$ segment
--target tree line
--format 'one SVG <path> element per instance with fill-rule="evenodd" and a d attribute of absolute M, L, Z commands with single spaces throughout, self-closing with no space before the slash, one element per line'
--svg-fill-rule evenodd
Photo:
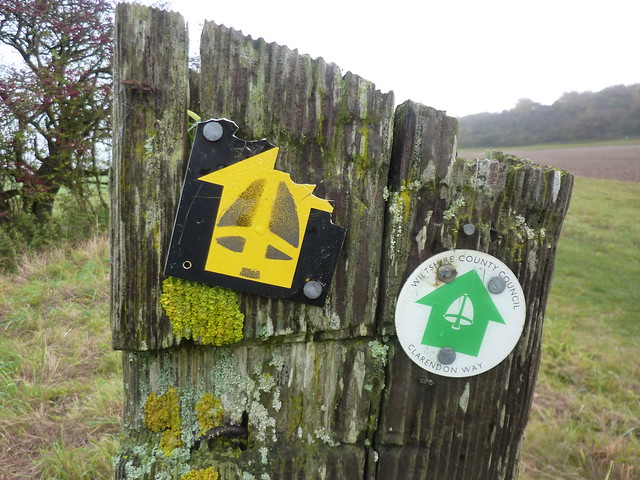
<path fill-rule="evenodd" d="M 528 99 L 521 99 L 513 109 L 497 113 L 480 113 L 460 118 L 459 140 L 461 148 L 481 148 L 508 147 L 548 143 L 566 143 L 589 140 L 608 140 L 640 136 L 640 84 L 611 86 L 598 92 L 574 92 L 566 93 L 551 105 L 543 105 Z"/>
<path fill-rule="evenodd" d="M 0 44 L 14 53 L 16 61 L 0 63 L 0 269 L 4 253 L 16 251 L 17 245 L 50 241 L 59 226 L 51 223 L 54 206 L 67 202 L 66 228 L 68 232 L 84 232 L 93 230 L 78 220 L 106 223 L 108 207 L 102 194 L 110 159 L 112 77 L 111 72 L 114 0 L 0 0 Z M 640 136 L 640 84 L 626 86 L 614 86 L 595 93 L 567 93 L 549 107 L 526 99 L 520 100 L 514 109 L 498 113 L 483 113 L 460 118 L 460 143 L 462 147 L 496 147 L 555 142 L 612 139 L 628 136 Z"/>
<path fill-rule="evenodd" d="M 110 157 L 111 67 L 113 0 L 0 0 L 0 43 L 4 44 L 3 53 L 12 52 L 11 60 L 0 65 L 0 268 L 4 252 L 15 252 L 21 245 L 49 240 L 55 233 L 51 221 L 54 204 L 60 204 L 62 196 L 73 208 L 72 221 L 81 217 L 94 222 L 100 213 L 106 216 L 107 204 L 101 194 L 101 185 L 105 183 Z M 77 223 L 71 230 L 93 230 Z"/>

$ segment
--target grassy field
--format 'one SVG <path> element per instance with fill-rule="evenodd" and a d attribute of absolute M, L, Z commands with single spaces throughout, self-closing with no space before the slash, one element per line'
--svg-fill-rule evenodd
<path fill-rule="evenodd" d="M 640 235 L 640 184 L 579 177 L 560 245 L 554 283 L 545 323 L 542 366 L 522 458 L 521 480 L 630 480 L 640 478 L 640 334 L 640 299 L 637 286 L 640 274 L 640 254 L 636 245 Z M 76 248 L 64 246 L 43 254 L 23 257 L 20 271 L 0 277 L 0 460 L 0 479 L 106 479 L 111 477 L 111 459 L 118 447 L 119 417 L 122 399 L 120 354 L 111 350 L 108 322 L 108 248 L 104 235 Z"/>
<path fill-rule="evenodd" d="M 0 277 L 0 479 L 109 479 L 112 471 L 112 458 L 116 453 L 120 428 L 119 419 L 123 393 L 120 354 L 112 351 L 108 321 L 108 245 L 104 235 L 74 248 L 67 246 L 22 258 L 18 272 Z"/>
<path fill-rule="evenodd" d="M 567 143 L 549 143 L 512 147 L 496 147 L 497 150 L 508 151 L 516 149 L 519 150 L 537 150 L 552 149 L 575 148 L 589 147 L 612 146 L 617 146 L 640 145 L 640 137 L 634 136 L 614 140 L 600 141 L 590 141 Z M 465 153 L 488 150 L 485 148 L 475 148 L 462 148 L 458 149 L 458 155 L 464 157 Z"/>
<path fill-rule="evenodd" d="M 640 295 L 637 290 L 640 279 L 640 254 L 638 250 L 640 199 L 640 184 L 578 177 L 559 247 L 556 270 L 544 327 L 542 365 L 534 400 L 534 405 L 524 445 L 522 480 L 570 480 L 574 479 L 629 480 L 640 478 L 640 321 Z"/>
<path fill-rule="evenodd" d="M 579 176 L 629 182 L 640 182 L 640 139 L 630 139 L 625 141 L 593 143 L 589 144 L 552 144 L 523 147 L 508 147 L 496 149 L 504 152 L 528 159 L 535 163 L 549 165 L 570 171 Z M 492 149 L 464 149 L 457 152 L 460 157 L 469 159 L 478 158 L 484 158 Z"/>

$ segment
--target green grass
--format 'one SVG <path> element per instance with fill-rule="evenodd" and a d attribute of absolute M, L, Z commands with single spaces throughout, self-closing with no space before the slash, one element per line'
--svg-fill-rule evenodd
<path fill-rule="evenodd" d="M 548 479 L 611 479 L 630 480 L 640 478 L 640 349 L 637 340 L 640 336 L 640 295 L 638 285 L 640 278 L 640 254 L 637 249 L 640 236 L 640 184 L 610 181 L 578 177 L 559 246 L 556 269 L 545 322 L 541 368 L 531 417 L 524 446 L 522 478 L 527 480 Z"/>
<path fill-rule="evenodd" d="M 640 184 L 577 178 L 573 198 L 560 241 L 555 275 L 545 323 L 541 370 L 523 450 L 521 480 L 630 480 L 640 478 L 640 346 L 640 297 L 637 284 L 640 279 L 640 254 L 636 245 L 640 236 Z M 108 320 L 108 249 L 105 237 L 98 237 L 75 248 L 66 245 L 43 254 L 21 257 L 19 271 L 0 277 L 0 461 L 0 478 L 24 479 L 106 479 L 112 476 L 111 460 L 118 449 L 122 398 L 120 354 L 111 350 Z"/>
<path fill-rule="evenodd" d="M 0 277 L 0 452 L 0 477 L 16 479 L 66 479 L 111 478 L 112 459 L 117 450 L 120 427 L 119 419 L 122 401 L 122 378 L 119 353 L 114 352 L 111 347 L 108 314 L 108 248 L 106 238 L 102 236 L 73 247 L 67 246 L 21 258 L 18 271 Z"/>
<path fill-rule="evenodd" d="M 89 188 L 93 193 L 90 198 L 80 201 L 63 188 L 56 196 L 52 214 L 48 220 L 42 223 L 38 223 L 33 213 L 20 210 L 13 211 L 8 215 L 9 221 L 0 223 L 0 271 L 14 271 L 21 257 L 35 249 L 39 250 L 48 249 L 60 243 L 75 243 L 87 239 L 94 233 L 106 230 L 108 223 L 108 202 L 100 199 L 96 187 L 89 184 Z"/>

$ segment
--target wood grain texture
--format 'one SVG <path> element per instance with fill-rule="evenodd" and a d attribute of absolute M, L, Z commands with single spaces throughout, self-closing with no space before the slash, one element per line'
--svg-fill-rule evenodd
<path fill-rule="evenodd" d="M 184 170 L 189 81 L 184 24 L 178 15 L 123 3 L 117 9 L 115 76 L 115 129 L 112 186 L 112 324 L 115 348 L 123 349 L 125 388 L 125 437 L 116 464 L 116 479 L 148 479 L 214 466 L 222 480 L 244 478 L 295 479 L 516 479 L 520 444 L 528 416 L 539 362 L 542 325 L 561 225 L 568 206 L 573 179 L 569 173 L 503 155 L 470 162 L 456 159 L 457 121 L 439 111 L 409 101 L 394 110 L 392 93 L 380 93 L 372 83 L 330 64 L 207 21 L 201 40 L 201 75 L 191 75 L 191 86 L 200 81 L 199 96 L 191 98 L 203 119 L 228 117 L 240 126 L 239 136 L 247 140 L 266 138 L 281 149 L 275 168 L 290 173 L 294 182 L 317 184 L 316 195 L 334 202 L 334 222 L 349 229 L 326 306 L 322 308 L 241 294 L 240 307 L 245 316 L 243 341 L 227 347 L 201 346 L 195 341 L 177 341 L 159 304 L 164 260 Z M 506 360 L 481 376 L 450 379 L 423 371 L 401 350 L 394 333 L 395 302 L 406 277 L 426 259 L 445 250 L 465 248 L 486 252 L 502 260 L 518 277 L 527 298 L 527 318 L 522 337 Z M 179 401 L 180 442 L 175 454 L 167 456 L 157 449 L 162 434 L 147 428 L 145 406 L 151 394 L 159 396 L 175 387 Z M 225 427 L 246 428 L 246 438 L 211 442 L 202 440 L 195 407 L 205 394 L 213 394 L 223 402 Z M 468 223 L 475 225 L 475 233 L 466 236 L 461 228 Z"/>
<path fill-rule="evenodd" d="M 128 268 L 126 261 L 113 264 L 117 271 L 113 288 L 125 290 L 114 320 L 115 346 L 130 351 L 124 354 L 125 400 L 125 438 L 117 464 L 116 478 L 149 478 L 176 468 L 175 460 L 157 454 L 158 435 L 147 429 L 145 406 L 151 394 L 161 395 L 176 387 L 180 403 L 182 455 L 189 455 L 190 467 L 215 465 L 223 479 L 236 479 L 245 471 L 253 475 L 267 473 L 273 478 L 351 478 L 364 472 L 367 446 L 372 440 L 383 383 L 386 349 L 374 339 L 384 212 L 383 192 L 387 184 L 391 146 L 393 99 L 356 75 L 341 76 L 339 67 L 304 57 L 283 47 L 255 42 L 237 34 L 224 37 L 231 43 L 225 46 L 216 35 L 216 47 L 209 55 L 230 55 L 227 49 L 242 53 L 226 61 L 208 58 L 209 43 L 203 42 L 201 102 L 204 116 L 229 117 L 245 129 L 242 135 L 249 140 L 265 136 L 282 149 L 277 168 L 289 172 L 296 183 L 317 183 L 317 195 L 335 201 L 334 223 L 349 226 L 350 232 L 333 284 L 334 293 L 324 309 L 243 295 L 241 307 L 246 316 L 244 339 L 240 344 L 226 348 L 199 347 L 190 341 L 176 341 L 163 315 L 156 310 L 162 277 L 160 260 L 165 254 L 171 224 L 164 216 L 153 224 L 155 244 L 148 243 L 144 209 L 131 208 L 132 203 L 147 205 L 159 199 L 159 191 L 176 192 L 183 159 L 162 167 L 173 171 L 150 187 L 145 180 L 147 164 L 133 155 L 148 145 L 146 117 L 124 130 L 122 152 L 113 176 L 117 179 L 135 167 L 143 171 L 133 178 L 135 189 L 154 189 L 142 200 L 120 194 L 115 201 L 123 227 L 114 234 L 116 254 L 133 252 L 144 260 L 139 271 Z M 195 403 L 207 392 L 223 398 L 227 423 L 238 424 L 246 410 L 251 447 L 239 455 L 237 449 L 193 449 L 199 428 L 194 418 Z M 245 83 L 266 70 L 279 85 L 259 104 L 242 97 L 257 86 Z M 120 12 L 121 32 L 131 24 L 145 26 L 146 12 Z M 210 88 L 230 88 L 228 84 L 236 85 L 213 107 Z M 146 113 L 144 96 L 126 102 L 138 114 Z M 131 59 L 124 53 L 117 60 L 125 65 L 136 61 L 139 53 L 130 51 Z M 247 116 L 278 115 L 261 123 Z M 126 279 L 132 272 L 140 281 Z M 146 305 L 140 305 L 137 299 L 146 298 Z M 234 101 L 243 107 L 233 111 Z M 269 460 L 262 462 L 265 449 Z M 130 115 L 118 119 L 126 123 Z"/>
<path fill-rule="evenodd" d="M 121 465 L 129 463 L 135 451 L 145 450 L 151 459 L 151 451 L 157 439 L 145 426 L 145 404 L 150 393 L 162 394 L 170 388 L 177 388 L 180 398 L 181 433 L 185 451 L 190 451 L 189 466 L 202 468 L 213 465 L 225 480 L 241 478 L 244 471 L 256 476 L 268 473 L 272 479 L 305 478 L 357 478 L 364 470 L 367 435 L 370 442 L 374 424 L 371 413 L 379 402 L 384 374 L 384 357 L 375 355 L 374 348 L 367 340 L 330 340 L 318 342 L 285 342 L 278 344 L 216 348 L 185 345 L 178 349 L 165 349 L 153 352 L 128 353 L 125 357 L 124 372 L 127 381 L 124 424 L 131 435 L 120 458 Z M 224 424 L 241 424 L 243 411 L 248 414 L 248 449 L 241 451 L 231 446 L 208 448 L 206 444 L 195 448 L 200 428 L 195 417 L 195 406 L 205 393 L 221 398 L 225 407 Z M 326 476 L 316 476 L 318 469 L 326 469 Z M 153 458 L 153 462 L 162 465 L 162 459 Z"/>
<path fill-rule="evenodd" d="M 382 284 L 386 294 L 381 301 L 381 332 L 393 335 L 395 304 L 404 279 L 426 259 L 445 250 L 470 249 L 486 252 L 502 260 L 518 277 L 526 297 L 527 315 L 522 337 L 507 359 L 488 372 L 469 378 L 447 378 L 422 370 L 403 352 L 396 340 L 392 341 L 380 421 L 373 446 L 380 456 L 373 478 L 517 479 L 520 447 L 528 417 L 540 359 L 540 345 L 545 306 L 551 286 L 556 246 L 571 193 L 574 176 L 559 170 L 499 154 L 496 158 L 467 162 L 453 159 L 454 145 L 442 139 L 451 128 L 448 119 L 427 107 L 408 102 L 399 107 L 396 117 L 391 179 L 396 193 L 409 184 L 413 187 L 390 199 L 387 220 L 388 234 Z M 402 212 L 401 222 L 394 225 L 394 210 L 398 204 L 411 206 Z M 473 235 L 465 235 L 461 229 L 467 222 L 477 227 Z"/>
<path fill-rule="evenodd" d="M 376 90 L 374 84 L 350 73 L 343 76 L 337 65 L 299 54 L 296 50 L 243 36 L 240 32 L 206 21 L 201 40 L 201 61 L 202 67 L 201 102 L 203 118 L 224 117 L 234 120 L 240 126 L 239 136 L 248 139 L 266 138 L 281 149 L 275 168 L 290 173 L 294 182 L 316 184 L 315 195 L 333 201 L 333 223 L 348 228 L 347 238 L 334 278 L 329 299 L 324 309 L 246 295 L 242 295 L 242 309 L 247 316 L 244 338 L 253 338 L 266 331 L 269 336 L 283 336 L 296 340 L 312 334 L 315 338 L 343 338 L 374 334 L 378 294 L 381 247 L 383 239 L 384 189 L 387 184 L 392 141 L 393 95 Z"/>
<path fill-rule="evenodd" d="M 166 347 L 175 342 L 170 325 L 159 303 L 164 263 L 182 180 L 186 145 L 186 112 L 188 96 L 187 41 L 185 23 L 180 15 L 131 4 L 119 4 L 116 13 L 114 76 L 114 131 L 111 176 L 111 320 L 114 349 L 142 350 Z"/>

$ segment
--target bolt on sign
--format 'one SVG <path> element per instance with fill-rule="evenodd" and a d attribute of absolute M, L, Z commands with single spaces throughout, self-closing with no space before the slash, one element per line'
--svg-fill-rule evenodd
<path fill-rule="evenodd" d="M 316 185 L 294 183 L 289 174 L 274 169 L 279 149 L 265 140 L 245 141 L 236 137 L 237 125 L 229 119 L 202 121 L 198 126 L 188 164 L 165 267 L 165 274 L 199 282 L 272 297 L 288 299 L 320 306 L 324 304 L 347 230 L 333 224 L 331 218 L 333 207 L 330 202 L 312 195 Z"/>
<path fill-rule="evenodd" d="M 520 338 L 526 317 L 526 309 L 523 291 L 514 273 L 497 258 L 482 252 L 470 250 L 454 250 L 440 253 L 426 260 L 409 276 L 400 293 L 396 307 L 395 322 L 399 340 L 406 354 L 422 368 L 433 373 L 451 377 L 465 377 L 484 373 L 498 364 L 510 354 Z"/>

